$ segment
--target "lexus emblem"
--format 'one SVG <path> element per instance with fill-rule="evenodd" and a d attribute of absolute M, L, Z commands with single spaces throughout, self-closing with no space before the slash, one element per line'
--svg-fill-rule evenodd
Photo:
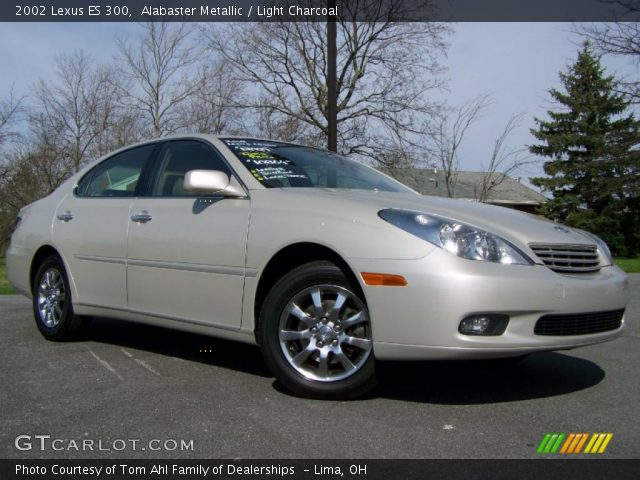
<path fill-rule="evenodd" d="M 560 231 L 560 232 L 568 234 L 571 233 L 571 230 L 563 226 L 561 226 L 557 225 L 559 226 L 554 226 L 555 230 Z"/>

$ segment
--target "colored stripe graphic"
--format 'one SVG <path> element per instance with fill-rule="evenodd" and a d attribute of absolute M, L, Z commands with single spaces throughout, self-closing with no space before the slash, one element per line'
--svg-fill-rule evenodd
<path fill-rule="evenodd" d="M 566 435 L 564 433 L 560 433 L 562 434 L 559 434 L 557 439 L 555 443 L 552 448 L 551 447 L 550 453 L 556 453 L 561 444 L 562 440 L 564 439 Z"/>
<path fill-rule="evenodd" d="M 563 454 L 568 452 L 567 451 L 572 442 L 573 442 L 576 435 L 575 433 L 571 433 L 567 438 L 561 450 L 559 452 Z"/>
<path fill-rule="evenodd" d="M 577 454 L 581 452 L 582 448 L 586 441 L 589 435 L 589 433 L 582 433 L 581 436 L 581 438 L 576 447 L 574 452 L 571 452 Z"/>
<path fill-rule="evenodd" d="M 596 441 L 599 436 L 598 434 L 593 434 L 590 439 L 585 449 L 585 453 L 590 453 L 591 451 L 592 445 L 593 447 Z"/>
<path fill-rule="evenodd" d="M 605 438 L 598 452 L 599 454 L 604 453 L 609 443 L 612 438 L 613 434 L 611 433 L 607 433 Z"/>
<path fill-rule="evenodd" d="M 592 454 L 599 453 L 603 453 L 612 437 L 612 433 L 598 433 L 593 435 L 593 437 L 586 449 L 584 453 L 588 453 Z"/>
<path fill-rule="evenodd" d="M 539 445 L 537 451 L 538 454 L 547 453 L 556 453 L 566 435 L 567 434 L 561 433 L 547 433 Z"/>
<path fill-rule="evenodd" d="M 546 434 L 541 442 L 538 447 L 537 452 L 539 454 L 543 453 L 544 451 L 544 449 L 551 436 L 551 434 Z"/>
<path fill-rule="evenodd" d="M 553 454 L 557 453 L 564 454 L 578 454 L 582 453 L 589 454 L 600 454 L 604 453 L 613 436 L 613 433 L 571 433 L 567 434 L 563 433 L 547 433 L 538 446 L 537 451 L 538 454 Z"/>

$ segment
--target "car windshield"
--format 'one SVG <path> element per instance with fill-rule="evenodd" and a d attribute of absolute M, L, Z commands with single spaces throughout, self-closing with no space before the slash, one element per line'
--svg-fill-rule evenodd
<path fill-rule="evenodd" d="M 278 142 L 248 139 L 228 138 L 221 140 L 262 185 L 268 188 L 295 187 L 334 188 L 349 189 L 374 190 L 395 192 L 412 193 L 409 188 L 369 167 L 331 152 L 314 148 Z"/>

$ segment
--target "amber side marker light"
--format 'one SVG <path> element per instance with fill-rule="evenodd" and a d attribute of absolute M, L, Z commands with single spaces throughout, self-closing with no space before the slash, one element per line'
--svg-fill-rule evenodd
<path fill-rule="evenodd" d="M 407 286 L 407 281 L 403 276 L 399 275 L 392 274 L 378 273 L 362 272 L 361 276 L 365 284 L 369 286 Z"/>

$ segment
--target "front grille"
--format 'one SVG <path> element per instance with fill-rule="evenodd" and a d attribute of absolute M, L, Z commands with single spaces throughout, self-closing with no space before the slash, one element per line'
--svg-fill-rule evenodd
<path fill-rule="evenodd" d="M 621 327 L 624 309 L 621 310 L 574 314 L 552 315 L 542 316 L 536 323 L 534 330 L 535 335 L 556 336 L 566 336 L 591 334 L 615 330 Z"/>
<path fill-rule="evenodd" d="M 598 271 L 600 267 L 597 249 L 596 245 L 556 244 L 530 244 L 529 246 L 545 265 L 554 271 L 561 273 L 586 273 Z"/>

